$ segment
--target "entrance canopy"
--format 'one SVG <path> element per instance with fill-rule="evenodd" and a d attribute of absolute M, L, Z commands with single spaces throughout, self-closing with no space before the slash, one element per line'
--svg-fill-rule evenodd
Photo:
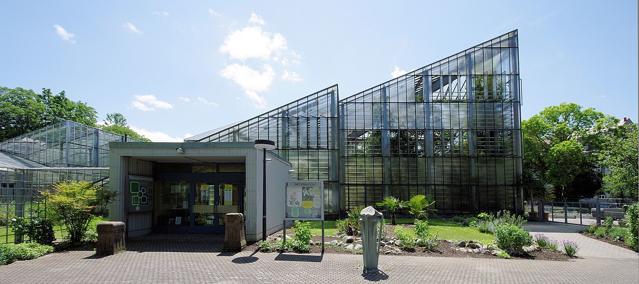
<path fill-rule="evenodd" d="M 111 143 L 110 162 L 110 181 L 111 189 L 117 192 L 117 200 L 110 205 L 109 218 L 127 222 L 127 233 L 129 237 L 144 235 L 151 232 L 170 233 L 220 233 L 224 230 L 224 214 L 239 212 L 245 215 L 247 240 L 256 240 L 261 238 L 262 186 L 262 152 L 254 148 L 253 143 L 208 143 L 187 142 L 183 143 Z M 272 233 L 281 228 L 284 212 L 284 189 L 291 170 L 291 164 L 274 153 L 267 152 L 267 233 Z"/>

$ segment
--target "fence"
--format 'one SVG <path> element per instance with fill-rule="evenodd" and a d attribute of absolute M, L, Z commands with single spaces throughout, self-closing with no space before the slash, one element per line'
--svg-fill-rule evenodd
<path fill-rule="evenodd" d="M 21 216 L 26 222 L 36 218 L 41 219 L 52 219 L 54 214 L 49 206 L 47 206 L 47 198 L 36 191 L 31 191 L 30 195 L 0 195 L 0 243 L 16 243 L 29 240 L 27 236 L 20 236 L 15 233 L 11 225 L 14 220 Z M 60 222 L 54 222 L 53 230 L 56 240 L 62 240 L 67 238 L 68 234 L 65 227 Z M 108 190 L 107 184 L 109 178 L 103 178 L 92 183 L 93 185 L 97 186 L 98 190 Z M 107 205 L 101 203 L 97 205 L 96 211 L 106 215 Z"/>
<path fill-rule="evenodd" d="M 624 217 L 625 211 L 624 206 L 632 204 L 632 201 L 628 200 L 618 199 L 591 198 L 589 199 L 571 200 L 542 202 L 538 200 L 531 202 L 527 200 L 525 208 L 527 213 L 535 219 L 556 222 L 560 222 L 569 224 L 590 225 L 600 225 L 603 219 L 610 217 L 617 222 Z"/>

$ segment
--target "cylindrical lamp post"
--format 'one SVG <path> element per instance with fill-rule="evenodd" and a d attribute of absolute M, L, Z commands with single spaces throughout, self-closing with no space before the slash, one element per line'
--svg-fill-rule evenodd
<path fill-rule="evenodd" d="M 262 201 L 262 240 L 265 241 L 267 236 L 266 233 L 266 228 L 267 224 L 266 219 L 266 189 L 266 150 L 273 150 L 276 148 L 275 141 L 258 139 L 259 140 L 255 140 L 255 148 L 259 150 L 259 149 L 263 149 L 263 178 Z"/>

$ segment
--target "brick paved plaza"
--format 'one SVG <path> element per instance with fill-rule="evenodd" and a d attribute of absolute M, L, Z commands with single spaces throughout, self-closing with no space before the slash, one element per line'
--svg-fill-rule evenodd
<path fill-rule="evenodd" d="M 235 254 L 220 252 L 220 247 L 202 239 L 188 240 L 165 239 L 157 236 L 129 242 L 129 251 L 112 256 L 96 258 L 92 251 L 75 251 L 51 254 L 32 261 L 23 261 L 0 267 L 0 283 L 221 283 L 331 283 L 381 281 L 392 283 L 411 283 L 415 282 L 436 283 L 639 283 L 639 258 L 636 253 L 566 231 L 543 233 L 554 239 L 573 239 L 583 248 L 579 251 L 583 258 L 567 261 L 513 260 L 466 258 L 386 256 L 380 258 L 380 267 L 384 274 L 361 276 L 362 255 L 327 254 L 323 255 L 266 254 L 247 251 Z M 544 227 L 537 226 L 529 229 L 536 231 L 545 231 Z"/>

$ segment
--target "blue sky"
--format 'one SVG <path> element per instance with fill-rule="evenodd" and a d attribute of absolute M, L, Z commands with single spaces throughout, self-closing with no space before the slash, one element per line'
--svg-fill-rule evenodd
<path fill-rule="evenodd" d="M 87 102 L 98 110 L 101 120 L 110 112 L 123 112 L 132 127 L 156 141 L 180 140 L 185 137 L 249 118 L 269 109 L 337 83 L 343 98 L 389 79 L 393 71 L 412 70 L 514 29 L 519 29 L 521 75 L 523 82 L 523 118 L 529 117 L 547 106 L 567 102 L 574 102 L 619 117 L 637 118 L 637 8 L 634 1 L 518 1 L 195 1 L 3 1 L 0 5 L 0 86 L 64 90 L 70 98 Z"/>

